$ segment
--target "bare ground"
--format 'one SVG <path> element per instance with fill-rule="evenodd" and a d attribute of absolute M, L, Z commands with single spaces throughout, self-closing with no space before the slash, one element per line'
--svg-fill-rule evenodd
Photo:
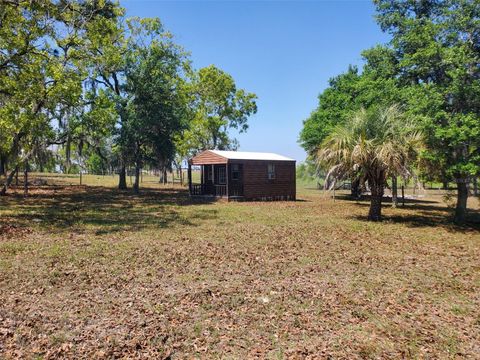
<path fill-rule="evenodd" d="M 334 202 L 313 191 L 304 193 L 298 202 L 211 203 L 191 202 L 183 189 L 146 189 L 140 197 L 110 189 L 60 185 L 34 188 L 27 199 L 14 195 L 0 199 L 0 357 L 9 358 L 205 358 L 311 358 L 472 358 L 480 358 L 480 235 L 478 210 L 472 212 L 470 224 L 462 229 L 448 223 L 449 210 L 437 202 L 428 200 L 397 209 L 385 208 L 386 220 L 382 223 L 366 223 L 367 203 L 342 200 Z"/>

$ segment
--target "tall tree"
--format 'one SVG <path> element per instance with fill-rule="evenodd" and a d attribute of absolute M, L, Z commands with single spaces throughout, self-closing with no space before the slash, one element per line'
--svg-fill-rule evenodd
<path fill-rule="evenodd" d="M 48 13 L 52 5 L 47 3 L 43 6 L 25 3 L 1 3 L 0 10 L 0 120 L 0 152 L 4 168 L 9 162 L 13 170 L 1 190 L 2 195 L 6 192 L 7 188 L 20 164 L 25 162 L 28 156 L 22 149 L 24 144 L 29 143 L 26 139 L 30 132 L 45 121 L 42 111 L 47 99 L 47 93 L 53 84 L 47 82 L 45 64 L 50 55 L 47 48 L 39 44 L 42 38 L 51 36 L 53 30 L 47 25 Z"/>
<path fill-rule="evenodd" d="M 114 11 L 110 11 L 109 16 L 91 24 L 87 27 L 88 37 L 89 41 L 86 48 L 86 52 L 90 60 L 91 70 L 89 77 L 100 87 L 104 87 L 110 94 L 114 101 L 117 118 L 116 131 L 118 141 L 116 145 L 115 150 L 118 155 L 119 189 L 127 189 L 126 176 L 127 156 L 128 152 L 125 145 L 123 125 L 126 120 L 127 113 L 126 108 L 128 101 L 128 96 L 124 91 L 124 87 L 126 67 L 126 56 L 128 52 L 137 47 L 137 39 L 135 35 L 126 33 L 127 23 L 124 9 L 114 9 Z M 138 30 L 133 33 L 139 34 Z"/>
<path fill-rule="evenodd" d="M 190 88 L 192 96 L 192 118 L 190 126 L 178 140 L 180 149 L 185 149 L 184 153 L 207 149 L 232 149 L 239 145 L 235 139 L 230 137 L 228 131 L 233 128 L 241 133 L 248 130 L 248 117 L 256 113 L 257 109 L 256 100 L 256 95 L 237 88 L 234 79 L 228 74 L 214 66 L 210 65 L 193 74 L 193 79 Z"/>
<path fill-rule="evenodd" d="M 123 13 L 118 13 L 115 18 L 104 19 L 102 23 L 96 23 L 89 29 L 92 34 L 89 52 L 91 56 L 92 63 L 96 64 L 92 76 L 95 82 L 109 91 L 115 101 L 117 114 L 116 139 L 116 149 L 119 159 L 119 189 L 126 189 L 126 168 L 129 163 L 141 164 L 139 153 L 142 152 L 134 137 L 145 139 L 145 134 L 140 136 L 141 126 L 134 130 L 139 120 L 135 123 L 132 119 L 135 115 L 139 105 L 137 96 L 141 84 L 133 78 L 139 78 L 140 61 L 152 64 L 153 56 L 157 56 L 157 69 L 151 68 L 152 73 L 148 75 L 158 78 L 160 82 L 165 81 L 169 75 L 175 77 L 166 66 L 160 69 L 161 61 L 166 60 L 169 66 L 174 63 L 171 54 L 175 53 L 178 59 L 182 58 L 181 62 L 186 63 L 185 54 L 180 54 L 180 49 L 173 44 L 171 34 L 165 30 L 158 18 L 148 18 L 142 19 L 137 17 L 126 19 Z M 160 48 L 164 51 L 162 60 L 155 52 Z M 143 73 L 142 81 L 148 81 L 152 86 L 155 79 L 147 79 Z M 145 102 L 145 90 L 142 95 Z M 170 50 L 170 56 L 166 53 Z M 151 91 L 150 95 L 154 95 Z"/>
<path fill-rule="evenodd" d="M 126 137 L 132 150 L 132 156 L 135 167 L 135 174 L 134 191 L 139 192 L 139 181 L 141 168 L 145 162 L 158 166 L 159 159 L 172 161 L 174 154 L 174 138 L 186 125 L 186 104 L 184 96 L 184 71 L 189 67 L 184 51 L 168 39 L 154 37 L 146 48 L 139 48 L 136 52 L 128 53 L 125 90 L 129 95 L 131 100 L 127 106 L 127 120 L 124 124 Z M 151 30 L 156 26 L 156 33 L 161 34 L 162 30 L 160 22 L 149 23 Z"/>
<path fill-rule="evenodd" d="M 86 37 L 86 27 L 97 20 L 108 2 L 83 1 L 55 1 L 10 1 L 1 3 L 0 12 L 0 101 L 2 105 L 0 111 L 1 157 L 3 162 L 9 161 L 14 169 L 23 163 L 27 168 L 29 159 L 35 151 L 34 144 L 44 146 L 49 143 L 57 142 L 55 127 L 51 120 L 63 109 L 75 107 L 82 101 L 83 83 L 86 73 L 83 47 Z M 5 192 L 13 176 L 12 171 L 1 192 Z M 38 143 L 41 138 L 44 144 Z"/>
<path fill-rule="evenodd" d="M 478 1 L 459 0 L 401 1 L 375 0 L 378 12 L 377 19 L 383 30 L 389 32 L 392 37 L 391 45 L 397 57 L 399 66 L 399 76 L 403 86 L 409 87 L 408 110 L 423 124 L 428 146 L 423 159 L 432 167 L 445 169 L 440 175 L 453 179 L 457 184 L 457 204 L 455 212 L 455 222 L 460 224 L 465 222 L 467 208 L 468 184 L 472 176 L 478 176 L 480 171 L 480 7 Z"/>

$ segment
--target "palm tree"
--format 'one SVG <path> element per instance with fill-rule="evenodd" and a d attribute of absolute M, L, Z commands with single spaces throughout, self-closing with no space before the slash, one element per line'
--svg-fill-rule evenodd
<path fill-rule="evenodd" d="M 398 106 L 394 105 L 386 108 L 374 109 L 368 111 L 361 109 L 343 124 L 336 127 L 321 145 L 317 155 L 317 160 L 320 166 L 328 168 L 326 184 L 332 180 L 336 181 L 348 177 L 357 176 L 367 181 L 371 192 L 371 201 L 368 219 L 374 221 L 381 221 L 381 204 L 387 177 L 392 176 L 400 176 L 407 177 L 411 176 L 411 169 L 422 142 L 422 136 L 400 110 Z"/>

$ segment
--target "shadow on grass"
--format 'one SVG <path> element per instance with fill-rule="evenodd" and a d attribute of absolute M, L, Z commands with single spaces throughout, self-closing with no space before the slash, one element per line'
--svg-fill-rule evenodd
<path fill-rule="evenodd" d="M 341 194 L 334 197 L 338 200 L 342 200 L 356 202 L 370 202 L 370 195 L 362 195 L 362 197 L 358 199 L 347 194 Z M 434 200 L 430 200 L 417 198 L 406 198 L 405 200 L 405 204 L 438 204 L 438 202 Z M 391 204 L 391 197 L 383 197 L 382 202 Z M 399 204 L 401 205 L 402 201 L 400 197 L 399 198 Z"/>
<path fill-rule="evenodd" d="M 415 228 L 426 227 L 441 227 L 451 231 L 468 232 L 473 231 L 477 232 L 480 231 L 480 215 L 476 212 L 473 214 L 468 214 L 467 221 L 464 225 L 457 225 L 453 223 L 453 215 L 447 214 L 447 216 L 436 216 L 429 213 L 422 213 L 403 215 L 397 215 L 383 216 L 383 222 L 387 222 L 404 224 L 407 226 Z M 351 216 L 350 218 L 363 221 L 368 221 L 366 214 L 358 216 Z"/>
<path fill-rule="evenodd" d="M 461 226 L 453 224 L 454 210 L 443 205 L 433 200 L 415 199 L 405 199 L 405 206 L 400 203 L 394 211 L 399 213 L 392 215 L 383 215 L 383 222 L 401 223 L 411 227 L 442 227 L 454 231 L 480 231 L 480 211 L 469 209 L 466 223 Z M 370 200 L 369 196 L 364 196 L 361 201 L 347 196 L 342 199 L 356 202 L 357 206 L 365 209 L 365 215 L 349 216 L 352 218 L 363 221 L 368 221 L 367 217 L 368 209 L 370 206 Z M 382 203 L 383 210 L 391 207 L 391 198 L 383 198 Z"/>
<path fill-rule="evenodd" d="M 81 232 L 86 229 L 93 229 L 97 235 L 112 233 L 120 231 L 137 231 L 147 228 L 165 228 L 173 225 L 194 226 L 200 221 L 217 218 L 217 210 L 207 208 L 188 210 L 182 209 L 183 206 L 193 206 L 209 203 L 205 200 L 199 201 L 191 201 L 186 190 L 164 190 L 144 189 L 139 195 L 135 195 L 130 192 L 100 187 L 70 186 L 46 186 L 32 188 L 31 195 L 25 199 L 21 196 L 13 195 L 0 199 L 0 204 L 9 210 L 8 215 L 0 218 L 0 225 L 4 224 L 26 227 L 36 224 L 53 232 L 67 230 Z"/>

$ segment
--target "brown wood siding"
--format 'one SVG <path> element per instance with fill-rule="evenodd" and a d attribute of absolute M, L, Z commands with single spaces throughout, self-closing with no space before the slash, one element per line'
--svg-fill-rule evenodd
<path fill-rule="evenodd" d="M 214 165 L 214 177 L 215 185 L 218 185 L 218 167 L 224 167 L 227 163 L 226 180 L 226 191 L 228 195 L 233 198 L 243 198 L 246 200 L 296 200 L 296 174 L 295 161 L 273 160 L 252 160 L 228 159 L 207 150 L 199 154 L 190 160 L 190 165 L 202 165 L 203 174 L 204 178 L 202 183 L 208 185 L 214 185 L 206 179 L 207 175 L 206 168 L 210 165 Z M 232 180 L 232 166 L 239 163 L 241 171 L 239 180 Z M 275 179 L 268 179 L 268 168 L 269 164 L 275 164 Z"/>
<path fill-rule="evenodd" d="M 199 154 L 191 159 L 190 162 L 192 165 L 213 164 L 226 164 L 228 160 L 225 158 L 207 150 Z"/>
<path fill-rule="evenodd" d="M 296 200 L 296 184 L 295 161 L 273 161 L 248 160 L 242 161 L 243 165 L 244 195 L 246 200 L 263 199 L 267 200 L 286 199 Z M 275 164 L 275 179 L 268 180 L 268 164 Z"/>

